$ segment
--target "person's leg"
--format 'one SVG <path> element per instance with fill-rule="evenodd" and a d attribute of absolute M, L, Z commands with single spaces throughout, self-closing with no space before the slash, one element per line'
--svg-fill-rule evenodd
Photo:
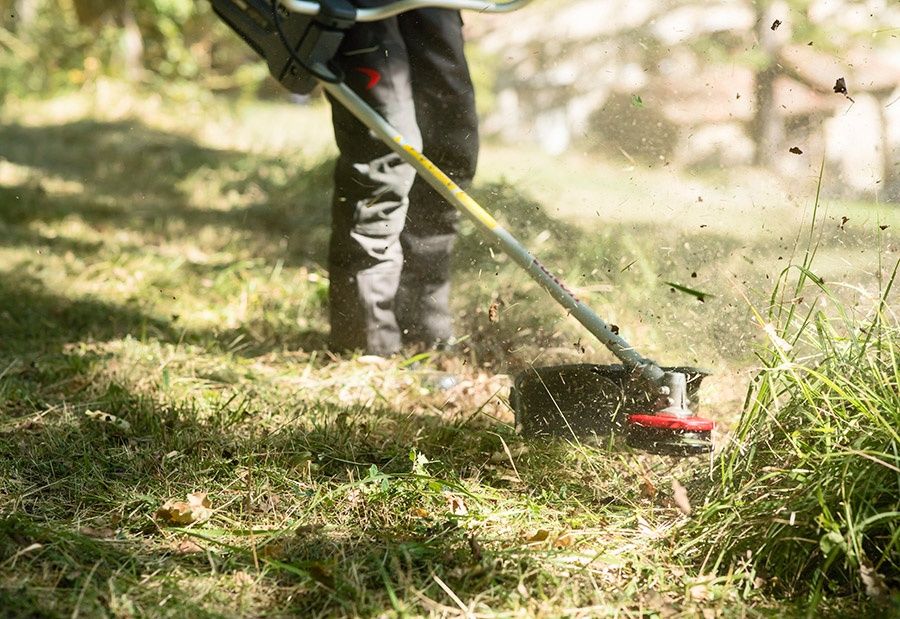
<path fill-rule="evenodd" d="M 421 131 L 424 154 L 461 186 L 467 187 L 474 176 L 478 151 L 478 129 L 473 89 L 464 52 L 459 12 L 439 9 L 422 9 L 398 16 L 398 24 L 407 47 L 417 121 Z M 397 299 L 397 316 L 406 341 L 435 346 L 453 340 L 452 317 L 449 305 L 451 255 L 457 232 L 459 213 L 422 179 L 417 177 L 410 192 L 406 226 L 401 236 L 404 256 L 403 271 Z"/>
<path fill-rule="evenodd" d="M 334 194 L 332 206 L 332 234 L 329 253 L 331 342 L 333 350 L 362 349 L 371 354 L 390 355 L 401 347 L 401 337 L 395 314 L 395 299 L 402 267 L 400 235 L 405 223 L 409 193 L 415 174 L 412 167 L 406 164 L 338 103 L 332 101 L 332 114 L 336 140 L 340 153 L 334 172 Z M 415 146 L 421 142 L 416 122 L 407 52 L 395 18 L 369 24 L 357 24 L 348 34 L 335 61 L 345 74 L 345 83 L 402 133 Z"/>

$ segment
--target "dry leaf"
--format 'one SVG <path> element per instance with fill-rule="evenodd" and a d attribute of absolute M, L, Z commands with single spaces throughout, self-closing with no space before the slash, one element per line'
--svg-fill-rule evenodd
<path fill-rule="evenodd" d="M 468 510 L 463 500 L 460 496 L 448 493 L 446 496 L 448 507 L 448 509 L 452 515 L 459 516 L 464 516 L 468 515 Z"/>
<path fill-rule="evenodd" d="M 653 483 L 647 478 L 643 478 L 641 485 L 641 495 L 643 498 L 652 499 L 656 497 L 657 493 L 657 489 Z"/>
<path fill-rule="evenodd" d="M 182 555 L 204 552 L 204 549 L 191 539 L 184 539 L 175 545 L 174 549 L 177 554 L 184 554 Z"/>
<path fill-rule="evenodd" d="M 688 496 L 687 492 L 683 485 L 682 486 L 678 480 L 674 479 L 672 481 L 673 499 L 677 508 L 685 515 L 690 516 L 692 512 L 692 508 Z"/>
<path fill-rule="evenodd" d="M 525 542 L 529 544 L 535 543 L 539 543 L 545 541 L 549 538 L 549 531 L 544 529 L 538 529 L 537 531 L 525 539 Z"/>
<path fill-rule="evenodd" d="M 212 515 L 211 504 L 206 493 L 196 492 L 187 496 L 187 501 L 168 500 L 156 511 L 156 518 L 166 524 L 179 525 L 186 525 L 206 520 Z"/>
<path fill-rule="evenodd" d="M 412 511 L 412 515 L 419 518 L 427 518 L 431 515 L 426 509 L 419 507 L 415 507 Z"/>
<path fill-rule="evenodd" d="M 562 532 L 554 541 L 553 546 L 558 549 L 566 548 L 570 547 L 574 544 L 575 540 L 571 534 L 567 532 Z"/>

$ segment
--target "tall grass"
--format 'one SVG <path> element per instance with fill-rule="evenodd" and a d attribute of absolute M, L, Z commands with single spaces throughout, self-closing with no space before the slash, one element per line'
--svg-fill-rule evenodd
<path fill-rule="evenodd" d="M 815 212 L 804 258 L 783 271 L 777 281 L 767 310 L 754 311 L 769 344 L 759 356 L 763 367 L 752 382 L 738 427 L 723 453 L 717 458 L 705 503 L 690 526 L 680 551 L 701 561 L 705 570 L 743 569 L 749 580 L 781 594 L 806 596 L 813 605 L 832 595 L 885 596 L 900 585 L 900 344 L 900 325 L 888 302 L 900 262 L 888 267 L 878 264 L 878 292 L 869 295 L 868 307 L 858 299 L 855 308 L 813 272 L 817 233 Z"/>

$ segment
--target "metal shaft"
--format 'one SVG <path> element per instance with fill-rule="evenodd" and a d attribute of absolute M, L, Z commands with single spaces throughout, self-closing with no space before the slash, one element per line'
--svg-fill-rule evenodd
<path fill-rule="evenodd" d="M 476 224 L 486 236 L 499 242 L 505 252 L 593 335 L 629 368 L 638 369 L 644 378 L 662 386 L 665 373 L 658 365 L 640 355 L 622 338 L 613 332 L 604 320 L 580 300 L 512 235 L 505 229 L 469 195 L 419 151 L 408 143 L 405 138 L 345 84 L 322 82 L 323 87 L 335 100 L 346 108 L 406 162 L 413 166 L 419 174 L 447 200 Z"/>

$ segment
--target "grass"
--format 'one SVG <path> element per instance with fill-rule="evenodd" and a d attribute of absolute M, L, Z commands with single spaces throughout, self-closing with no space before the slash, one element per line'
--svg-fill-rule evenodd
<path fill-rule="evenodd" d="M 243 106 L 185 91 L 145 96 L 102 82 L 93 90 L 44 102 L 10 102 L 0 115 L 0 588 L 0 607 L 9 616 L 675 616 L 769 616 L 801 612 L 781 591 L 748 587 L 746 577 L 673 553 L 689 521 L 672 502 L 672 480 L 710 469 L 706 460 L 677 462 L 611 448 L 526 441 L 517 436 L 505 397 L 509 374 L 532 363 L 609 359 L 503 256 L 489 251 L 471 227 L 464 227 L 457 259 L 455 311 L 468 347 L 454 359 L 431 359 L 423 371 L 325 352 L 327 273 L 323 270 L 332 151 L 325 108 L 270 104 Z M 713 191 L 713 183 L 656 170 L 623 171 L 614 162 L 578 157 L 556 160 L 488 144 L 475 193 L 636 344 L 663 362 L 709 365 L 718 372 L 704 386 L 705 409 L 726 430 L 735 424 L 749 374 L 756 366 L 749 349 L 766 333 L 754 325 L 747 303 L 763 305 L 772 286 L 762 265 L 789 261 L 793 238 L 734 233 L 744 215 L 719 206 L 709 218 L 733 222 L 700 229 L 701 221 L 672 215 L 669 225 L 617 208 L 604 209 L 603 227 L 593 224 L 584 201 L 613 185 L 642 205 L 670 189 L 666 208 L 682 214 L 696 208 L 694 185 Z M 826 217 L 820 252 L 843 257 L 826 265 L 828 280 L 852 283 L 834 294 L 848 308 L 879 291 L 870 272 L 897 224 L 896 214 L 875 205 L 842 229 Z M 164 502 L 205 491 L 213 513 L 201 523 L 169 527 L 155 515 Z M 817 608 L 838 613 L 858 610 L 862 598 L 823 587 Z M 449 366 L 466 380 L 449 394 L 432 392 L 428 369 Z M 668 280 L 716 295 L 705 303 L 671 290 Z M 770 204 L 784 227 L 799 225 L 799 213 Z M 703 488 L 688 484 L 691 501 L 701 506 Z M 129 424 L 108 423 L 90 413 L 103 412 Z M 526 165 L 543 171 L 530 180 L 521 176 Z M 500 306 L 499 322 L 487 319 L 494 301 Z M 891 224 L 878 245 L 878 224 Z M 272 132 L 271 123 L 298 130 Z"/>
<path fill-rule="evenodd" d="M 810 231 L 810 248 L 800 263 L 781 272 L 765 317 L 757 312 L 757 319 L 767 327 L 771 343 L 760 355 L 762 369 L 753 381 L 741 420 L 728 447 L 718 460 L 703 508 L 689 529 L 682 553 L 703 555 L 703 564 L 735 568 L 788 595 L 806 596 L 812 608 L 826 595 L 851 593 L 876 599 L 890 606 L 889 593 L 900 585 L 900 410 L 899 322 L 889 302 L 900 262 L 880 266 L 885 275 L 879 295 L 862 312 L 850 313 L 814 270 L 816 225 Z M 892 608 L 897 613 L 900 598 L 894 597 Z"/>

